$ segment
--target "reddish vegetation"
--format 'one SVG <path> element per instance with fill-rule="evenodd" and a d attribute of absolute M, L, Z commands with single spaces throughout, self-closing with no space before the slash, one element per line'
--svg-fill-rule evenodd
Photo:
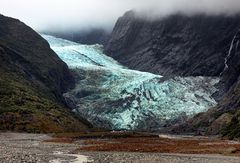
<path fill-rule="evenodd" d="M 62 143 L 72 143 L 76 140 L 85 139 L 83 140 L 102 139 L 107 139 L 126 138 L 136 138 L 145 137 L 143 138 L 152 137 L 158 137 L 155 135 L 141 133 L 129 132 L 111 132 L 102 130 L 92 129 L 92 131 L 91 132 L 87 132 L 69 133 L 58 133 L 54 135 L 53 134 L 53 138 L 45 141 L 45 142 Z"/>
<path fill-rule="evenodd" d="M 232 143 L 226 140 L 208 139 L 179 139 L 157 138 L 152 138 L 146 137 L 148 138 L 122 138 L 116 139 L 94 140 L 86 140 L 85 143 L 88 146 L 81 147 L 80 150 L 95 151 L 108 151 L 131 152 L 151 152 L 168 153 L 172 153 L 195 154 L 218 154 L 233 155 L 240 156 L 240 144 L 236 143 Z"/>
<path fill-rule="evenodd" d="M 192 137 L 192 138 L 179 137 L 172 138 L 160 137 L 157 135 L 138 133 L 122 132 L 95 131 L 97 132 L 81 133 L 67 133 L 59 134 L 55 135 L 53 139 L 48 140 L 47 142 L 64 143 L 73 143 L 79 140 L 85 140 L 83 146 L 78 149 L 84 151 L 106 151 L 129 152 L 145 152 L 168 153 L 196 154 L 219 154 L 235 156 L 240 156 L 240 142 L 235 141 L 223 140 L 218 139 L 214 138 Z"/>

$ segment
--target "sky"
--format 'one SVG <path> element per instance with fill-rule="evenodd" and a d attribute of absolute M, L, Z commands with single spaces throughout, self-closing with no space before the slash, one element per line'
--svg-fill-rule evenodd
<path fill-rule="evenodd" d="M 201 13 L 212 15 L 224 14 L 227 15 L 234 15 L 240 11 L 240 0 L 1 0 L 0 11 L 1 14 L 19 19 L 36 30 L 38 31 L 42 31 L 50 29 L 63 30 L 83 29 L 96 28 L 103 28 L 109 30 L 113 27 L 117 19 L 127 11 L 133 9 L 139 12 L 139 16 L 148 15 L 153 18 L 159 18 L 178 12 L 189 15 Z"/>

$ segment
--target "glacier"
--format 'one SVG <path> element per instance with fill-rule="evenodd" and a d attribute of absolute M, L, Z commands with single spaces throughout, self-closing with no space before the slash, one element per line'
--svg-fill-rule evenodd
<path fill-rule="evenodd" d="M 153 131 L 157 131 L 177 123 L 182 122 L 198 113 L 206 111 L 217 104 L 212 95 L 218 91 L 216 85 L 219 81 L 219 78 L 198 76 L 199 77 L 174 77 L 169 79 L 162 76 L 150 73 L 131 70 L 123 66 L 113 59 L 103 54 L 103 45 L 84 45 L 47 35 L 42 35 L 49 43 L 51 47 L 57 54 L 69 67 L 74 73 L 76 80 L 76 87 L 64 94 L 64 96 L 68 104 L 76 114 L 87 119 L 97 127 L 103 127 L 115 130 L 130 130 Z"/>

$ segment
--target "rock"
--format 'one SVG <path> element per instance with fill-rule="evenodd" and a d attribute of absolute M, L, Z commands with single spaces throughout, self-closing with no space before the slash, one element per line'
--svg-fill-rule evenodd
<path fill-rule="evenodd" d="M 240 62 L 240 54 L 238 45 L 240 40 L 239 39 L 239 30 L 232 39 L 232 41 L 229 46 L 230 47 L 228 53 L 227 57 L 225 59 L 225 66 L 224 70 L 221 74 L 222 77 L 220 83 L 220 90 L 217 95 L 220 97 L 226 94 L 226 95 L 219 103 L 215 108 L 209 110 L 208 112 L 199 114 L 190 120 L 186 123 L 174 127 L 173 132 L 197 132 L 201 129 L 204 133 L 211 134 L 222 134 L 232 139 L 240 137 L 239 131 L 240 127 L 240 119 L 239 121 L 240 113 L 240 100 L 239 102 L 240 96 L 240 79 L 239 81 L 240 73 L 240 68 L 239 70 Z"/>
<path fill-rule="evenodd" d="M 5 17 L 1 15 L 0 18 L 1 27 L 0 28 L 0 47 L 5 51 L 1 53 L 1 70 L 18 71 L 22 76 L 28 80 L 37 87 L 49 96 L 53 97 L 58 101 L 62 100 L 61 94 L 67 90 L 70 87 L 74 85 L 74 78 L 70 73 L 67 66 L 50 48 L 48 43 L 42 37 L 29 27 L 23 23 L 18 20 L 11 18 Z"/>
<path fill-rule="evenodd" d="M 173 76 L 177 75 L 184 76 L 219 76 L 224 68 L 224 60 L 228 53 L 232 39 L 238 30 L 240 23 L 240 17 L 238 16 L 231 17 L 198 15 L 193 16 L 173 15 L 157 20 L 149 21 L 143 18 L 141 18 L 132 11 L 130 11 L 119 18 L 115 26 L 108 42 L 105 47 L 104 52 L 126 66 L 133 69 L 150 72 L 166 76 Z"/>
<path fill-rule="evenodd" d="M 223 88 L 222 92 L 228 92 L 232 87 L 234 85 L 239 81 L 240 73 L 240 49 L 239 45 L 240 41 L 240 29 L 235 35 L 232 40 L 231 44 L 229 44 L 230 46 L 227 57 L 225 59 L 225 66 L 224 70 L 221 75 L 222 77 L 222 78 L 221 82 L 223 86 L 222 90 Z"/>
<path fill-rule="evenodd" d="M 222 134 L 227 135 L 231 138 L 239 137 L 240 121 L 239 119 L 240 115 L 240 79 L 240 53 L 239 46 L 240 36 L 239 32 L 240 22 L 240 16 L 238 15 L 227 17 L 221 15 L 213 16 L 202 15 L 186 16 L 178 14 L 168 16 L 164 18 L 156 20 L 148 20 L 141 18 L 134 12 L 130 11 L 119 18 L 116 24 L 108 42 L 105 47 L 104 52 L 117 60 L 124 65 L 130 68 L 162 75 L 165 77 L 180 76 L 221 76 L 221 81 L 219 85 L 219 92 L 213 96 L 220 102 L 217 106 L 195 116 L 187 122 L 177 124 L 172 128 L 175 133 L 189 132 L 199 134 Z"/>
<path fill-rule="evenodd" d="M 224 129 L 227 125 L 229 125 L 231 121 L 233 116 L 232 115 L 228 113 L 224 113 L 213 122 L 208 129 L 207 133 L 208 131 L 208 133 L 213 135 L 220 134 L 219 132 Z"/>

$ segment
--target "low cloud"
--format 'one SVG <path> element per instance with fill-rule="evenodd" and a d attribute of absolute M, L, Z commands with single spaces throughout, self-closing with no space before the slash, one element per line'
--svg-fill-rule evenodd
<path fill-rule="evenodd" d="M 129 10 L 134 9 L 141 13 L 147 14 L 153 18 L 157 18 L 178 12 L 189 15 L 201 13 L 212 15 L 216 15 L 220 14 L 231 15 L 238 13 L 240 10 L 240 0 L 6 0 L 1 2 L 0 9 L 1 14 L 17 18 L 39 31 L 50 30 L 67 30 L 97 28 L 103 28 L 109 30 L 112 28 L 118 17 L 122 15 Z"/>

